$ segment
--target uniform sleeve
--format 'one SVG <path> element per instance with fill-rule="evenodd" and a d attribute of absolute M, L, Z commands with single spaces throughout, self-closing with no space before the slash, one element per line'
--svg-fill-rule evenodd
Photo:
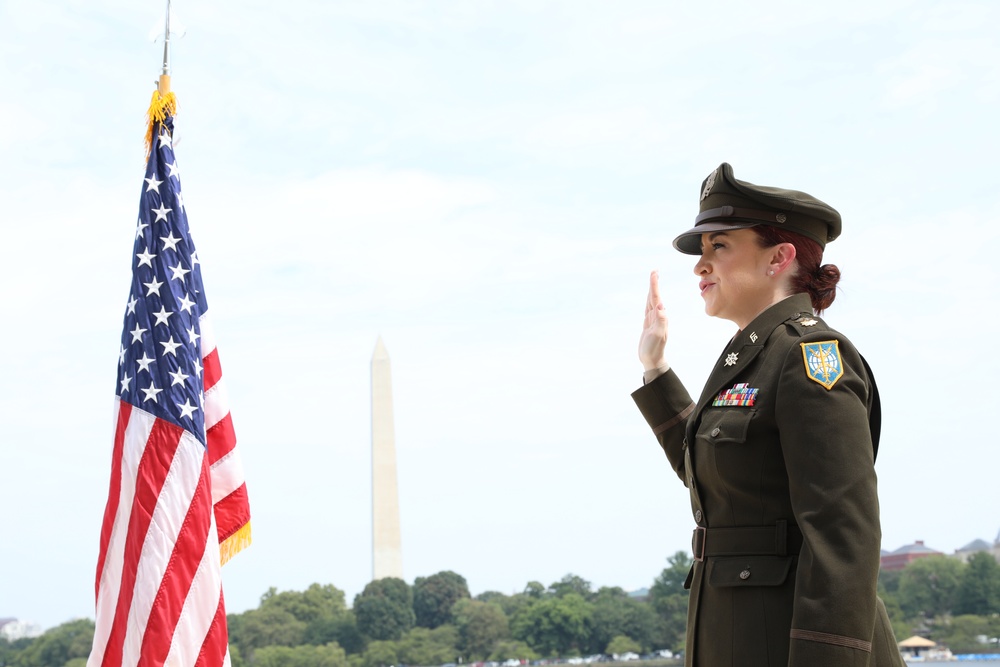
<path fill-rule="evenodd" d="M 689 394 L 672 368 L 634 392 L 631 396 L 646 420 L 664 451 L 671 465 L 681 479 L 687 484 L 684 466 L 684 435 L 687 418 L 695 407 Z"/>
<path fill-rule="evenodd" d="M 782 450 L 788 475 L 792 508 L 803 537 L 796 578 L 790 646 L 789 667 L 844 667 L 869 665 L 876 614 L 876 591 L 881 539 L 875 472 L 868 416 L 870 385 L 859 354 L 845 338 L 830 332 L 812 332 L 793 346 L 785 360 L 778 392 L 776 410 Z M 803 345 L 812 344 L 813 375 L 818 379 L 811 379 Z"/>

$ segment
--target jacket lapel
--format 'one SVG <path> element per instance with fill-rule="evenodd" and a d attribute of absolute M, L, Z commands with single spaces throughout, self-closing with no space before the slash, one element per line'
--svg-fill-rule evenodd
<path fill-rule="evenodd" d="M 739 331 L 719 357 L 706 383 L 695 410 L 688 422 L 686 435 L 689 443 L 693 443 L 696 426 L 702 412 L 718 393 L 737 378 L 763 349 L 768 338 L 776 328 L 786 321 L 803 313 L 812 314 L 811 302 L 807 294 L 801 293 L 789 297 L 773 305 L 761 313 L 743 330 Z"/>

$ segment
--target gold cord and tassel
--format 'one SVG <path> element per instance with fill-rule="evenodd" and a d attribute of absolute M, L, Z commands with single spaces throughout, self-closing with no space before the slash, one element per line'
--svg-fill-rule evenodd
<path fill-rule="evenodd" d="M 161 75 L 157 89 L 153 93 L 147 115 L 147 129 L 145 139 L 145 154 L 147 161 L 152 149 L 154 139 L 153 132 L 156 123 L 163 123 L 168 116 L 176 115 L 176 96 L 170 89 L 170 75 Z"/>
<path fill-rule="evenodd" d="M 242 550 L 250 545 L 252 541 L 251 532 L 251 525 L 249 521 L 220 544 L 220 556 L 221 564 L 224 565 L 234 556 Z"/>

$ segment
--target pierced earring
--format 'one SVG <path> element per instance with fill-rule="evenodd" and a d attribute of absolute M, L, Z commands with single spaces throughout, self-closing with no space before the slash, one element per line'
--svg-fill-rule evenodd
<path fill-rule="evenodd" d="M 775 274 L 774 270 L 770 270 L 768 273 L 769 276 L 773 276 Z"/>

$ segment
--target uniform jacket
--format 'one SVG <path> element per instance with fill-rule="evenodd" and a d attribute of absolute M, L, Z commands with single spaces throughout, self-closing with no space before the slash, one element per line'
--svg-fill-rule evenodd
<path fill-rule="evenodd" d="M 634 392 L 633 397 L 656 436 L 674 470 L 689 489 L 695 525 L 686 646 L 687 667 L 904 667 L 884 607 L 876 595 L 881 536 L 870 419 L 878 393 L 860 355 L 848 340 L 813 314 L 808 294 L 796 294 L 770 307 L 734 337 L 718 360 L 697 403 L 692 400 L 672 369 Z"/>

